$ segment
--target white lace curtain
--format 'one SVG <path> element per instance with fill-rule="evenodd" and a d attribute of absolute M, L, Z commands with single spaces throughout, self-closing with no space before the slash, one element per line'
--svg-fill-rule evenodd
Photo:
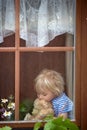
<path fill-rule="evenodd" d="M 73 34 L 74 30 L 74 10 L 73 8 L 74 4 L 74 0 L 20 0 L 20 37 L 26 40 L 26 46 L 35 46 L 40 47 L 50 43 L 48 42 L 55 38 L 55 36 L 68 32 Z M 3 42 L 4 37 L 9 34 L 9 35 L 13 32 L 15 32 L 15 9 L 14 0 L 0 0 L 0 43 Z"/>

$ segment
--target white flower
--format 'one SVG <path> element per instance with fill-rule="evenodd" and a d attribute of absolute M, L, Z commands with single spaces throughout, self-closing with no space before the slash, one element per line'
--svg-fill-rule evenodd
<path fill-rule="evenodd" d="M 1 98 L 2 103 L 4 103 L 8 102 L 8 99 L 4 99 L 6 98 L 2 99 Z"/>
<path fill-rule="evenodd" d="M 7 107 L 9 108 L 7 109 L 11 109 L 15 110 L 15 103 L 13 102 L 11 103 L 9 103 Z"/>
<path fill-rule="evenodd" d="M 10 117 L 12 113 L 10 112 L 12 111 L 6 111 L 2 114 L 6 117 L 9 116 Z"/>

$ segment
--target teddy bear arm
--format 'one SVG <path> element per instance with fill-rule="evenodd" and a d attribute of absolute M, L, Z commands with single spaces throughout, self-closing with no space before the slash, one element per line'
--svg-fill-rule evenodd
<path fill-rule="evenodd" d="M 39 111 L 38 109 L 33 109 L 32 114 L 33 115 L 35 116 L 36 115 L 40 112 Z"/>
<path fill-rule="evenodd" d="M 46 116 L 51 114 L 54 115 L 54 113 L 53 109 L 50 108 L 46 110 L 41 110 L 39 113 L 40 116 L 42 117 L 46 117 Z"/>
<path fill-rule="evenodd" d="M 32 115 L 29 113 L 28 112 L 24 118 L 24 120 L 31 120 Z"/>

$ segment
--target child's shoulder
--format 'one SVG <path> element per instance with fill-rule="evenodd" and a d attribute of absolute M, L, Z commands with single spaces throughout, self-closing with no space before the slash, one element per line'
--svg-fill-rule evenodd
<path fill-rule="evenodd" d="M 70 99 L 69 98 L 65 93 L 63 93 L 59 96 L 58 96 L 51 101 L 54 102 L 63 102 L 64 100 L 64 102 Z"/>

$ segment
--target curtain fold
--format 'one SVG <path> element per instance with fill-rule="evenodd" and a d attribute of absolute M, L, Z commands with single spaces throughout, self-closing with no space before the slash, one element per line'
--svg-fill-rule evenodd
<path fill-rule="evenodd" d="M 73 34 L 74 30 L 74 10 L 73 8 L 74 4 L 74 0 L 20 0 L 20 38 L 24 38 L 22 39 L 26 40 L 26 46 L 34 46 L 39 47 L 47 45 L 49 42 L 57 36 L 59 35 L 67 32 Z M 15 32 L 15 9 L 14 0 L 0 0 L 0 44 L 3 40 L 3 39 L 7 34 L 8 33 Z"/>
<path fill-rule="evenodd" d="M 3 33 L 2 20 L 2 1 L 0 0 L 0 43 L 3 42 Z"/>
<path fill-rule="evenodd" d="M 1 44 L 4 40 L 4 36 L 5 37 L 12 34 L 12 32 L 15 32 L 15 9 L 14 0 L 0 0 L 0 42 Z"/>

